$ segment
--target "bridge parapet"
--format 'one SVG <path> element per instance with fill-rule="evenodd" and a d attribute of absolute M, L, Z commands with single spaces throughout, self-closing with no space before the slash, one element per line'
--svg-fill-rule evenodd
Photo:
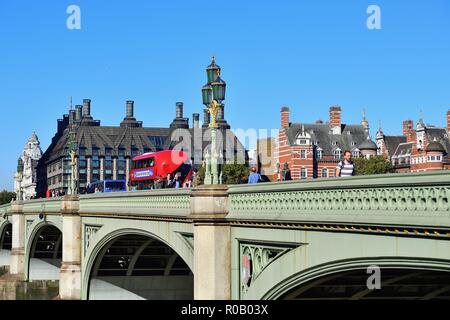
<path fill-rule="evenodd" d="M 46 213 L 46 214 L 50 213 L 59 214 L 60 212 L 61 198 L 49 198 L 47 199 L 39 199 L 24 201 L 23 204 L 23 210 L 24 214 L 33 214 Z"/>
<path fill-rule="evenodd" d="M 80 214 L 106 214 L 131 215 L 165 217 L 184 217 L 189 216 L 191 212 L 190 205 L 190 201 L 191 189 L 164 189 L 162 190 L 155 190 L 120 193 L 108 193 L 80 196 Z"/>
<path fill-rule="evenodd" d="M 230 186 L 228 190 L 229 198 L 229 213 L 226 218 L 233 221 L 297 222 L 343 224 L 387 225 L 394 226 L 417 226 L 443 228 L 448 229 L 450 225 L 450 171 L 380 175 L 331 179 L 296 181 L 250 185 L 242 185 Z"/>

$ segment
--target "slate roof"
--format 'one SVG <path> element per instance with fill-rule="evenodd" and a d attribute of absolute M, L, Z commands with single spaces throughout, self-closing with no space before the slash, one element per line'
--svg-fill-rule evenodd
<path fill-rule="evenodd" d="M 412 147 L 413 149 L 414 142 L 410 142 L 408 143 L 400 143 L 397 147 L 396 152 L 395 150 L 394 156 L 396 156 L 411 155 Z"/>
<path fill-rule="evenodd" d="M 112 148 L 111 153 L 112 156 L 117 156 L 119 147 L 125 148 L 125 156 L 131 156 L 131 152 L 132 148 L 137 148 L 141 152 L 148 148 L 150 152 L 165 149 L 172 149 L 179 144 L 182 139 L 178 139 L 172 140 L 172 135 L 177 138 L 177 128 L 156 128 L 134 127 L 91 126 L 79 126 L 76 132 L 77 146 L 86 148 L 86 155 L 91 155 L 94 147 L 99 148 L 98 153 L 99 156 L 105 156 L 106 148 Z M 69 136 L 67 127 L 49 154 L 46 163 L 50 163 L 64 156 Z M 243 146 L 237 139 L 230 129 L 227 134 L 223 135 L 226 136 L 224 147 L 228 146 L 232 146 L 233 138 L 237 150 L 245 152 Z M 197 128 L 198 132 L 202 132 L 203 137 L 202 146 L 202 150 L 198 150 L 200 157 L 203 153 L 203 151 L 210 143 L 210 130 L 207 128 Z M 192 146 L 194 146 L 194 129 L 190 128 L 185 131 L 190 133 Z M 162 141 L 162 145 L 157 146 L 154 142 L 159 140 Z M 189 151 L 187 147 L 184 151 Z"/>
<path fill-rule="evenodd" d="M 304 131 L 311 135 L 311 139 L 313 142 L 317 141 L 317 146 L 323 149 L 323 155 L 332 155 L 334 150 L 338 148 L 342 151 L 349 150 L 351 151 L 359 146 L 363 142 L 367 140 L 368 133 L 367 133 L 362 125 L 350 125 L 342 124 L 341 129 L 341 134 L 332 134 L 329 124 L 323 123 L 325 124 L 318 123 L 312 124 L 293 123 L 289 127 L 281 130 L 285 130 L 288 141 L 291 146 L 295 144 L 296 137 L 302 132 L 302 127 L 304 126 Z"/>
<path fill-rule="evenodd" d="M 389 157 L 390 156 L 394 155 L 395 152 L 400 143 L 406 143 L 407 140 L 405 136 L 384 136 L 385 145 L 388 152 Z"/>
<path fill-rule="evenodd" d="M 430 127 L 426 127 L 426 132 L 428 140 L 430 143 L 434 141 L 436 141 L 440 143 L 444 148 L 447 155 L 450 154 L 450 139 L 449 139 L 447 130 L 444 128 Z"/>

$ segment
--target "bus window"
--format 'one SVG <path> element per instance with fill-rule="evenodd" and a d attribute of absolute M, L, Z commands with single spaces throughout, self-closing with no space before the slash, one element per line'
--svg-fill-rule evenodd
<path fill-rule="evenodd" d="M 155 164 L 155 160 L 153 157 L 151 158 L 144 159 L 134 162 L 134 169 L 138 169 L 142 168 L 153 167 Z"/>

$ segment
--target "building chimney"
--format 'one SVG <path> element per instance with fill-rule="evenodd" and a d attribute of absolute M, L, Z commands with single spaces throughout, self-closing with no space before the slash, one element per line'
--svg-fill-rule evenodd
<path fill-rule="evenodd" d="M 69 123 L 71 124 L 75 121 L 76 115 L 76 114 L 75 110 L 69 110 Z"/>
<path fill-rule="evenodd" d="M 81 121 L 82 117 L 82 106 L 80 105 L 76 105 L 75 110 L 75 121 L 77 121 L 77 122 Z"/>
<path fill-rule="evenodd" d="M 447 112 L 447 131 L 449 131 L 450 133 L 450 108 Z"/>
<path fill-rule="evenodd" d="M 176 118 L 178 119 L 182 119 L 183 117 L 183 102 L 176 102 Z"/>
<path fill-rule="evenodd" d="M 204 113 L 203 111 L 204 117 L 203 126 L 208 126 L 210 123 L 210 115 L 207 109 L 204 109 Z"/>
<path fill-rule="evenodd" d="M 341 108 L 338 106 L 331 106 L 330 109 L 329 114 L 330 112 L 330 128 L 332 128 L 332 129 L 337 127 L 340 128 L 341 126 Z"/>
<path fill-rule="evenodd" d="M 404 121 L 403 122 L 403 136 L 405 136 L 407 138 L 407 142 L 414 142 L 415 140 L 415 138 L 413 134 L 414 130 L 413 125 L 414 127 L 414 124 L 412 120 L 406 120 Z"/>
<path fill-rule="evenodd" d="M 90 117 L 91 115 L 90 110 L 90 106 L 91 100 L 89 99 L 84 99 L 83 102 L 83 109 L 82 116 L 85 117 Z"/>
<path fill-rule="evenodd" d="M 281 127 L 284 128 L 288 128 L 289 126 L 289 108 L 286 106 L 285 106 L 281 108 Z"/>
<path fill-rule="evenodd" d="M 126 102 L 126 117 L 127 119 L 134 118 L 134 101 L 130 100 Z"/>
<path fill-rule="evenodd" d="M 197 113 L 194 113 L 193 116 L 193 128 L 199 128 L 199 116 L 201 116 Z"/>

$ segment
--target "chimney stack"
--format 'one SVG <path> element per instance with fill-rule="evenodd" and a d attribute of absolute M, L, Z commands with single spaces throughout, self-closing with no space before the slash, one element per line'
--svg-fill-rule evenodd
<path fill-rule="evenodd" d="M 75 114 L 75 110 L 70 110 L 69 113 L 69 124 L 70 124 L 74 123 L 76 115 Z"/>
<path fill-rule="evenodd" d="M 289 126 L 289 108 L 286 106 L 285 106 L 281 108 L 281 124 L 282 128 L 288 128 Z"/>
<path fill-rule="evenodd" d="M 450 133 L 450 108 L 447 112 L 447 131 L 449 131 Z"/>
<path fill-rule="evenodd" d="M 412 120 L 407 120 L 403 121 L 403 137 L 404 135 L 407 139 L 407 142 L 412 142 L 416 139 L 413 139 L 412 131 L 414 130 L 413 127 L 414 124 Z"/>
<path fill-rule="evenodd" d="M 126 103 L 126 117 L 127 119 L 134 118 L 134 101 L 130 100 L 129 99 Z"/>
<path fill-rule="evenodd" d="M 341 108 L 338 106 L 334 106 L 330 107 L 330 128 L 337 128 L 335 127 L 341 128 Z"/>
<path fill-rule="evenodd" d="M 82 106 L 80 105 L 76 105 L 75 110 L 75 121 L 77 121 L 77 122 L 81 121 L 82 117 Z"/>
<path fill-rule="evenodd" d="M 183 102 L 176 102 L 176 118 L 178 119 L 182 119 L 183 117 Z"/>
<path fill-rule="evenodd" d="M 84 99 L 83 102 L 83 109 L 82 116 L 85 117 L 90 117 L 91 115 L 90 110 L 90 106 L 91 100 L 89 99 Z"/>
<path fill-rule="evenodd" d="M 199 115 L 200 117 L 199 113 L 193 113 L 193 128 L 199 128 Z"/>

